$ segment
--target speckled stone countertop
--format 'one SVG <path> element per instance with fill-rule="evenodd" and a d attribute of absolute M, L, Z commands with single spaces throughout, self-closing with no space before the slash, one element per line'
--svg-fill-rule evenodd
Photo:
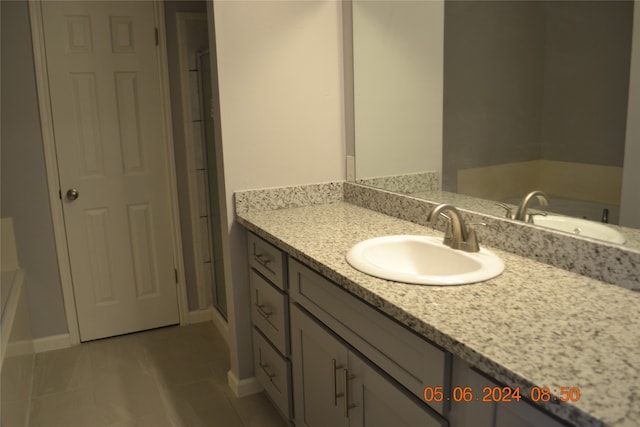
<path fill-rule="evenodd" d="M 547 403 L 540 406 L 573 425 L 640 426 L 640 294 L 506 252 L 493 249 L 505 262 L 506 270 L 501 276 L 480 284 L 446 287 L 409 285 L 375 278 L 355 270 L 345 260 L 346 251 L 357 242 L 382 235 L 405 234 L 442 235 L 435 230 L 342 202 L 314 206 L 265 211 L 238 212 L 238 221 L 247 229 L 259 235 L 361 299 L 495 379 L 511 387 L 520 387 L 526 397 L 531 386 L 546 386 L 553 390 L 565 386 L 580 387 L 581 397 L 576 403 Z"/>

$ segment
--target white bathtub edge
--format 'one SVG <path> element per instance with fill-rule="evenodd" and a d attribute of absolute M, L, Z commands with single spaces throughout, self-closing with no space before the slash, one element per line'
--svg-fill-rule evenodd
<path fill-rule="evenodd" d="M 13 328 L 15 317 L 24 283 L 24 271 L 17 269 L 15 274 L 4 312 L 2 314 L 1 330 L 0 357 L 0 366 L 2 366 L 6 354 L 9 341 Z"/>

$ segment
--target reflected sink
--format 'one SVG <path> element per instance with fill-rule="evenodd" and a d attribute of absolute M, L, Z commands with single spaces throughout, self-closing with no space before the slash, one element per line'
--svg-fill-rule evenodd
<path fill-rule="evenodd" d="M 534 224 L 579 236 L 586 237 L 618 244 L 622 244 L 626 242 L 625 236 L 616 230 L 602 223 L 576 218 L 554 215 L 549 215 L 545 216 L 534 216 Z"/>
<path fill-rule="evenodd" d="M 349 264 L 355 268 L 367 274 L 384 279 L 413 284 L 436 285 L 459 285 L 479 282 L 487 280 L 497 276 L 504 271 L 504 262 L 492 252 L 483 248 L 479 252 L 473 253 L 452 249 L 442 243 L 442 238 L 412 235 L 396 235 L 375 238 L 363 241 L 353 246 L 348 252 L 346 258 Z"/>

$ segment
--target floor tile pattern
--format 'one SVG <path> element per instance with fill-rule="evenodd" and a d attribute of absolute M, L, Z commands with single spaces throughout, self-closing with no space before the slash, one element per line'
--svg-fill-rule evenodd
<path fill-rule="evenodd" d="M 85 343 L 76 347 L 37 354 L 35 360 L 35 370 L 29 421 L 29 427 L 282 427 L 288 426 L 264 393 L 237 399 L 227 385 L 226 375 L 229 368 L 228 346 L 211 323 L 200 323 L 182 327 L 176 326 Z"/>

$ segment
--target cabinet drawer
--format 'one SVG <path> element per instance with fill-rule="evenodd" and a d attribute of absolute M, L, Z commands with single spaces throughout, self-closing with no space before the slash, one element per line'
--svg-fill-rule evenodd
<path fill-rule="evenodd" d="M 445 397 L 450 395 L 450 381 L 451 355 L 410 331 L 295 260 L 291 259 L 289 263 L 289 272 L 290 294 L 292 300 L 300 304 L 380 368 L 409 390 L 413 394 L 422 400 L 425 387 L 442 386 Z M 431 408 L 444 415 L 448 410 L 448 401 L 430 403 Z"/>
<path fill-rule="evenodd" d="M 286 282 L 285 278 L 286 272 L 285 254 L 277 248 L 251 233 L 248 233 L 248 255 L 250 267 L 258 271 L 280 289 L 286 290 Z"/>
<path fill-rule="evenodd" d="M 262 332 L 283 355 L 289 354 L 289 334 L 288 327 L 289 323 L 288 308 L 288 296 L 282 292 L 267 281 L 259 274 L 250 269 L 251 307 L 253 324 Z"/>
<path fill-rule="evenodd" d="M 483 402 L 484 405 L 494 407 L 494 427 L 508 427 L 512 426 L 525 427 L 534 427 L 538 426 L 551 427 L 561 427 L 564 425 L 557 421 L 541 409 L 537 409 L 523 399 L 516 401 L 502 402 L 498 401 L 491 403 Z M 469 384 L 474 388 L 471 390 L 484 390 L 485 387 L 502 390 L 506 388 L 472 369 L 469 369 Z M 473 417 L 476 414 L 472 413 Z"/>
<path fill-rule="evenodd" d="M 290 362 L 279 354 L 262 335 L 255 327 L 253 331 L 254 357 L 255 371 L 256 377 L 272 400 L 276 405 L 288 419 L 292 419 L 291 402 L 291 373 Z"/>

